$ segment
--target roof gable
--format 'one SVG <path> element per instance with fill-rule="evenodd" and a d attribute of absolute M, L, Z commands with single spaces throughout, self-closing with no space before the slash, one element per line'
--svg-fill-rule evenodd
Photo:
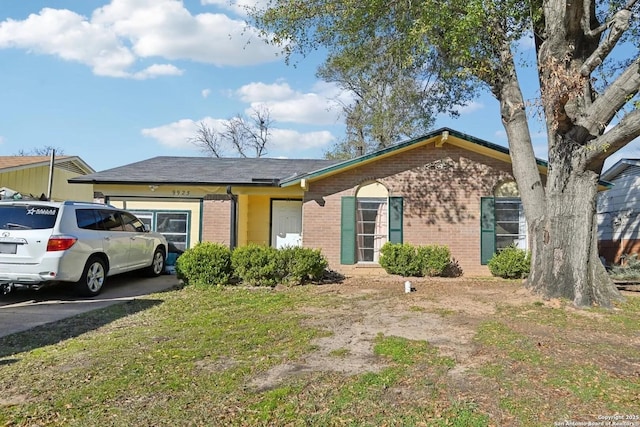
<path fill-rule="evenodd" d="M 47 166 L 51 163 L 51 156 L 0 156 L 0 172 L 8 172 L 16 170 Z M 81 174 L 86 174 L 96 172 L 78 156 L 60 156 L 54 158 L 54 164 L 56 168 L 63 169 Z"/>
<path fill-rule="evenodd" d="M 368 154 L 344 161 L 340 163 L 309 173 L 304 176 L 293 177 L 282 182 L 282 186 L 295 185 L 303 179 L 311 181 L 325 178 L 332 175 L 395 155 L 399 153 L 432 143 L 438 146 L 446 143 L 458 146 L 465 149 L 483 154 L 506 162 L 511 163 L 509 150 L 502 146 L 444 127 L 419 137 L 410 140 L 404 141 Z M 546 174 L 547 162 L 540 159 L 536 159 L 540 172 Z"/>

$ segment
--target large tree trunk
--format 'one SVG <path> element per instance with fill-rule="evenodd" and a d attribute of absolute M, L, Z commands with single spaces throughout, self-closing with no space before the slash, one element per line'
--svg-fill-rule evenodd
<path fill-rule="evenodd" d="M 554 164 L 550 164 L 547 178 L 545 212 L 543 216 L 530 225 L 532 260 L 531 273 L 526 283 L 528 287 L 547 298 L 567 298 L 579 307 L 596 305 L 610 307 L 612 302 L 621 296 L 606 272 L 599 258 L 597 242 L 597 224 L 595 212 L 598 175 L 591 171 L 584 171 L 573 169 L 571 159 L 555 160 Z"/>
<path fill-rule="evenodd" d="M 599 173 L 588 161 L 586 145 L 591 137 L 584 127 L 573 125 L 560 108 L 550 102 L 545 105 L 549 140 L 549 158 L 546 185 L 542 184 L 532 147 L 525 111 L 525 106 L 509 47 L 505 45 L 502 51 L 503 75 L 493 89 L 500 102 L 502 119 L 508 138 L 514 175 L 518 184 L 529 228 L 532 259 L 531 273 L 525 285 L 546 298 L 567 298 L 579 307 L 596 305 L 610 307 L 613 301 L 621 297 L 600 261 L 597 244 L 597 224 L 595 210 Z M 547 79 L 558 78 L 562 73 L 551 73 L 556 68 L 544 71 L 551 74 Z M 563 91 L 555 91 L 552 95 L 562 98 Z M 553 64 L 545 59 L 544 64 Z M 563 124 L 557 117 L 564 119 Z"/>
<path fill-rule="evenodd" d="M 566 2 L 562 0 L 542 0 L 541 5 L 545 15 L 534 22 L 542 102 L 549 141 L 549 160 L 543 200 L 533 201 L 523 197 L 524 210 L 534 210 L 536 214 L 528 215 L 532 257 L 532 269 L 525 285 L 548 298 L 567 298 L 580 307 L 595 305 L 609 307 L 621 296 L 606 272 L 599 258 L 597 242 L 596 200 L 599 176 L 603 162 L 593 156 L 594 147 L 589 145 L 600 136 L 612 116 L 605 107 L 600 118 L 594 105 L 596 98 L 589 75 L 592 69 L 585 65 L 602 58 L 598 53 L 600 34 L 590 29 L 598 27 L 594 2 Z M 531 203 L 543 205 L 542 211 Z"/>

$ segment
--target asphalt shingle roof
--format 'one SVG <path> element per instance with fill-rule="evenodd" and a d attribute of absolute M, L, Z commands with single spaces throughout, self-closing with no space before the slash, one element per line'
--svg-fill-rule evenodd
<path fill-rule="evenodd" d="M 107 170 L 71 179 L 70 182 L 83 183 L 100 183 L 104 184 L 137 183 L 211 184 L 216 185 L 228 184 L 263 185 L 276 185 L 281 180 L 308 173 L 339 163 L 337 160 L 314 159 L 237 158 L 182 157 L 161 156 Z"/>

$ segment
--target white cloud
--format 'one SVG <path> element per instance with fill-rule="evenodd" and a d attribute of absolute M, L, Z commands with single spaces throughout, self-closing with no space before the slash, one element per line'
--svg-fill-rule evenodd
<path fill-rule="evenodd" d="M 4 144 L 5 140 L 5 138 L 1 136 L 0 137 L 0 145 Z"/>
<path fill-rule="evenodd" d="M 173 64 L 153 64 L 141 71 L 132 70 L 141 59 L 189 60 L 223 66 L 237 66 L 258 64 L 276 60 L 277 47 L 269 46 L 259 39 L 257 29 L 248 26 L 243 20 L 234 20 L 223 14 L 204 13 L 193 15 L 180 0 L 112 0 L 109 4 L 95 10 L 90 19 L 67 9 L 44 8 L 37 14 L 31 14 L 24 20 L 8 19 L 0 23 L 0 48 L 19 48 L 40 54 L 55 55 L 65 60 L 81 63 L 91 67 L 95 75 L 126 78 L 149 78 L 161 75 L 178 75 L 182 72 Z"/>
<path fill-rule="evenodd" d="M 314 87 L 320 92 L 310 92 L 306 93 L 295 91 L 285 82 L 269 84 L 253 82 L 240 88 L 236 93 L 241 100 L 252 105 L 247 111 L 249 115 L 252 108 L 264 107 L 268 108 L 272 119 L 278 122 L 311 124 L 318 125 L 334 125 L 338 120 L 341 110 L 335 98 L 339 92 L 334 85 L 319 85 Z"/>
<path fill-rule="evenodd" d="M 248 26 L 243 20 L 234 20 L 225 15 L 208 13 L 192 15 L 179 0 L 113 0 L 110 4 L 95 11 L 91 20 L 107 26 L 112 26 L 117 34 L 131 42 L 133 51 L 142 58 L 157 56 L 175 60 L 186 59 L 222 66 L 229 65 L 245 65 L 256 64 L 275 60 L 277 49 L 269 46 L 259 39 L 257 30 Z"/>
<path fill-rule="evenodd" d="M 136 72 L 132 77 L 140 80 L 145 79 L 154 78 L 160 76 L 182 75 L 184 71 L 179 69 L 173 65 L 167 64 L 165 65 L 155 64 L 139 72 Z"/>
<path fill-rule="evenodd" d="M 135 56 L 121 42 L 110 29 L 93 24 L 80 15 L 68 10 L 57 10 L 45 7 L 39 14 L 31 14 L 27 19 L 20 21 L 9 19 L 0 23 L 0 48 L 22 48 L 37 53 L 55 55 L 63 59 L 82 63 L 91 66 L 96 74 L 118 77 L 124 77 L 128 74 L 124 71 L 135 62 Z"/>
<path fill-rule="evenodd" d="M 222 129 L 221 124 L 223 121 L 210 118 L 204 118 L 199 121 L 195 121 L 190 119 L 184 119 L 158 127 L 142 129 L 142 135 L 157 140 L 160 144 L 170 148 L 181 149 L 197 149 L 189 140 L 196 136 L 199 123 L 202 122 L 207 126 L 216 129 Z"/>
<path fill-rule="evenodd" d="M 297 96 L 296 92 L 285 82 L 269 84 L 258 82 L 253 82 L 243 86 L 237 90 L 237 94 L 242 101 L 247 103 L 270 102 L 280 100 L 286 100 Z"/>
<path fill-rule="evenodd" d="M 207 98 L 208 98 L 211 93 L 211 90 L 208 88 L 204 89 L 201 92 L 202 97 L 206 99 Z"/>
<path fill-rule="evenodd" d="M 275 83 L 251 82 L 230 94 L 249 106 L 245 112 L 248 117 L 252 114 L 252 109 L 267 107 L 274 123 L 270 130 L 271 134 L 267 150 L 269 155 L 288 155 L 296 152 L 301 153 L 326 147 L 335 141 L 334 135 L 328 130 L 306 132 L 281 126 L 286 123 L 321 125 L 336 125 L 340 111 L 334 98 L 342 93 L 335 85 L 323 83 L 313 85 L 314 92 L 306 93 L 294 90 L 284 80 Z M 181 149 L 188 148 L 192 149 L 196 147 L 188 140 L 196 136 L 200 121 L 216 131 L 222 131 L 227 119 L 205 118 L 198 120 L 184 119 L 158 127 L 143 129 L 142 134 L 156 140 L 161 144 L 171 148 Z M 202 94 L 203 98 L 209 95 L 210 89 L 203 89 Z M 234 155 L 233 150 L 227 148 L 225 155 Z"/>
<path fill-rule="evenodd" d="M 145 136 L 154 139 L 164 146 L 175 149 L 185 149 L 198 150 L 189 140 L 197 135 L 197 130 L 201 122 L 215 130 L 222 131 L 225 120 L 206 117 L 198 121 L 184 119 L 158 127 L 144 129 L 140 132 Z M 272 128 L 269 143 L 267 148 L 269 153 L 289 153 L 322 148 L 335 141 L 335 137 L 328 131 L 302 132 L 290 129 Z M 227 150 L 227 154 L 234 156 L 232 150 Z"/>
<path fill-rule="evenodd" d="M 326 147 L 335 141 L 335 137 L 328 131 L 321 131 L 304 133 L 289 129 L 272 129 L 270 141 L 268 148 L 268 152 L 278 152 L 293 153 L 301 151 L 311 150 Z"/>

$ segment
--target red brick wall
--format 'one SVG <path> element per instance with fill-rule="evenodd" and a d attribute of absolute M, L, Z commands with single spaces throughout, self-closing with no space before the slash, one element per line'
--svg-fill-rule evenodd
<path fill-rule="evenodd" d="M 230 245 L 230 214 L 231 204 L 230 200 L 205 200 L 203 203 L 202 241 L 221 243 L 226 245 Z"/>
<path fill-rule="evenodd" d="M 600 255 L 605 258 L 607 264 L 620 264 L 622 256 L 635 253 L 640 253 L 640 240 L 636 239 L 622 239 L 617 241 L 609 240 L 600 240 L 598 243 Z"/>
<path fill-rule="evenodd" d="M 403 242 L 416 245 L 437 244 L 446 244 L 465 275 L 489 275 L 488 269 L 480 264 L 480 197 L 492 195 L 494 187 L 500 182 L 512 179 L 510 164 L 449 145 L 437 148 L 430 144 L 335 175 L 311 184 L 305 196 L 303 212 L 303 246 L 320 248 L 334 270 L 348 274 L 359 272 L 366 274 L 375 274 L 376 270 L 369 267 L 345 266 L 340 264 L 340 221 L 342 196 L 354 196 L 359 185 L 375 180 L 386 186 L 391 196 L 404 197 Z"/>

